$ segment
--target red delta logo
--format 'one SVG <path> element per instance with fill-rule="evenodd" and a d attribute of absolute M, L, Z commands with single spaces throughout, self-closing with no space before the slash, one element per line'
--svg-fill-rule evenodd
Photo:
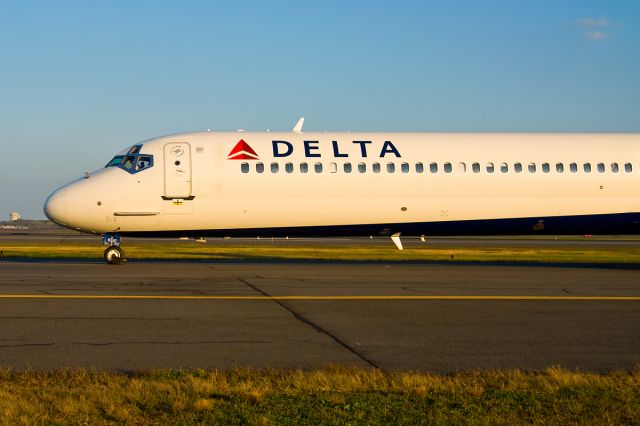
<path fill-rule="evenodd" d="M 235 145 L 235 146 L 228 155 L 228 159 L 237 160 L 257 160 L 260 158 L 255 151 L 242 139 Z"/>

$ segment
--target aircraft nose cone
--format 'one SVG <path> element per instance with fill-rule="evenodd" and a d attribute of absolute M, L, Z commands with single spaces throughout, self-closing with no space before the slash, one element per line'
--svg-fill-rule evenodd
<path fill-rule="evenodd" d="M 44 207 L 44 212 L 47 217 L 52 221 L 59 224 L 63 225 L 66 223 L 67 211 L 67 204 L 66 189 L 62 189 L 58 190 L 51 194 L 46 201 Z"/>

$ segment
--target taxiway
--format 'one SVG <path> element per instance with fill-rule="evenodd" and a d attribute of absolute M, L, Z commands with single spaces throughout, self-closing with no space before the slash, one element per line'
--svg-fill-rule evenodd
<path fill-rule="evenodd" d="M 343 263 L 226 263 L 134 262 L 114 267 L 97 262 L 51 262 L 1 261 L 0 272 L 0 367 L 39 369 L 85 367 L 124 371 L 157 368 L 231 368 L 237 366 L 293 368 L 309 368 L 338 364 L 433 372 L 449 372 L 480 368 L 510 368 L 541 369 L 552 366 L 591 371 L 635 368 L 640 360 L 640 271 L 636 268 L 431 264 Z"/>

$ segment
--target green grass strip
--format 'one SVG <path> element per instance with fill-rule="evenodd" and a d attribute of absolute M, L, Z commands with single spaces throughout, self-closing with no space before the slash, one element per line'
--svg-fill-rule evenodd
<path fill-rule="evenodd" d="M 288 370 L 178 371 L 163 370 L 131 375 L 79 370 L 47 373 L 0 371 L 0 424 L 218 424 L 293 425 L 452 424 L 534 424 L 640 424 L 640 372 L 615 372 L 607 374 L 578 373 L 552 368 L 540 373 L 518 371 L 479 371 L 448 375 L 433 375 L 410 372 L 391 372 L 343 367 L 334 367 L 312 371 Z"/>
<path fill-rule="evenodd" d="M 343 245 L 332 247 L 328 245 L 316 246 L 292 242 L 284 244 L 263 243 L 259 245 L 199 244 L 192 242 L 170 242 L 154 243 L 128 242 L 123 247 L 129 260 L 145 259 L 257 261 L 274 260 L 345 261 L 365 261 L 410 262 L 433 261 L 492 262 L 590 263 L 627 264 L 640 264 L 640 249 L 621 246 L 591 248 L 587 246 L 565 247 L 539 247 L 525 246 L 491 247 L 473 246 L 451 247 L 434 247 L 427 244 L 419 248 L 410 247 L 402 251 L 396 250 L 391 243 L 387 246 L 375 245 Z M 0 241 L 0 250 L 2 258 L 52 258 L 101 259 L 105 246 L 80 242 L 30 242 Z"/>

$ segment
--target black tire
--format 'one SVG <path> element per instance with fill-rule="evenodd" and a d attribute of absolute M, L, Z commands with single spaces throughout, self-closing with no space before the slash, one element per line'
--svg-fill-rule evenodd
<path fill-rule="evenodd" d="M 123 250 L 118 246 L 110 246 L 105 250 L 104 255 L 104 259 L 106 263 L 111 265 L 120 264 L 125 261 L 124 254 Z"/>

